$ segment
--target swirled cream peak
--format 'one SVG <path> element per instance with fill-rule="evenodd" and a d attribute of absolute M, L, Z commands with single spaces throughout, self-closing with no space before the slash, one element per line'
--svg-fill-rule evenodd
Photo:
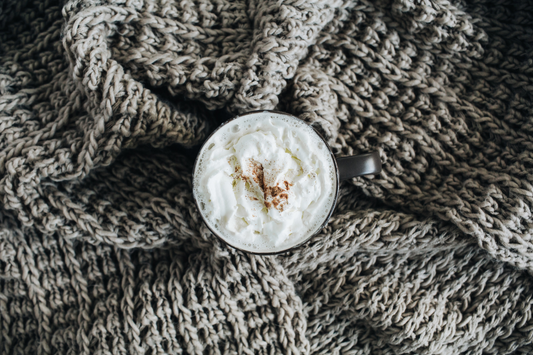
<path fill-rule="evenodd" d="M 327 147 L 311 127 L 294 117 L 268 112 L 247 115 L 229 122 L 212 135 L 200 152 L 194 175 L 194 193 L 202 213 L 210 227 L 237 248 L 253 251 L 264 250 L 272 251 L 282 250 L 284 246 L 303 239 L 318 229 L 327 217 L 332 207 L 336 191 L 336 177 L 333 159 Z"/>

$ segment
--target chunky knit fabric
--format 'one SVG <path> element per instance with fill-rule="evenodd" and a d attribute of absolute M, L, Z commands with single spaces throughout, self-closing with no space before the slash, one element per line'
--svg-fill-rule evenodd
<path fill-rule="evenodd" d="M 2 354 L 500 354 L 533 353 L 533 7 L 529 1 L 349 0 L 74 0 L 64 3 L 53 0 L 6 0 L 0 7 L 0 348 Z M 384 172 L 344 183 L 335 213 L 326 228 L 302 248 L 277 256 L 256 256 L 235 251 L 216 240 L 202 223 L 191 194 L 191 171 L 197 146 L 230 113 L 273 108 L 295 114 L 321 131 L 339 156 L 379 150 Z"/>

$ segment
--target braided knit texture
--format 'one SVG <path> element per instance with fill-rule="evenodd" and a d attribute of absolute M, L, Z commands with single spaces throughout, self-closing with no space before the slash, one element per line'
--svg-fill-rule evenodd
<path fill-rule="evenodd" d="M 0 3 L 0 354 L 529 354 L 533 351 L 533 7 L 529 1 L 482 0 L 464 1 L 431 0 L 84 0 L 8 0 Z M 380 151 L 384 172 L 342 183 L 338 205 L 328 225 L 305 246 L 280 256 L 253 256 L 222 245 L 205 227 L 193 202 L 191 176 L 196 149 L 227 113 L 239 113 L 259 109 L 275 109 L 292 113 L 313 125 L 326 138 L 337 156 Z"/>

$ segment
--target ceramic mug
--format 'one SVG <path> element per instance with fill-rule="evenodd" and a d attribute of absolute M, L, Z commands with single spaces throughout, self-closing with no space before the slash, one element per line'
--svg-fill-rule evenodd
<path fill-rule="evenodd" d="M 313 131 L 324 143 L 327 148 L 335 166 L 335 180 L 336 178 L 335 195 L 331 207 L 324 220 L 314 232 L 310 232 L 305 238 L 299 239 L 293 244 L 285 245 L 279 250 L 275 249 L 269 250 L 255 250 L 251 248 L 247 250 L 237 246 L 227 239 L 216 230 L 210 226 L 205 215 L 200 207 L 199 200 L 194 193 L 194 198 L 195 202 L 202 218 L 212 233 L 225 243 L 236 249 L 255 254 L 269 255 L 283 253 L 301 246 L 307 242 L 324 228 L 331 216 L 335 208 L 338 198 L 340 182 L 354 177 L 371 174 L 377 174 L 381 172 L 382 166 L 378 151 L 359 155 L 340 157 L 335 157 L 331 149 L 323 137 L 317 131 L 313 129 Z M 203 144 L 196 159 L 193 170 L 193 191 L 196 179 L 194 178 L 197 173 L 198 160 L 205 147 L 209 146 L 221 128 L 231 122 L 242 119 L 248 115 L 262 113 L 269 113 L 291 117 L 303 122 L 295 116 L 284 112 L 267 110 L 256 111 L 248 112 L 234 117 L 221 124 L 206 140 Z"/>

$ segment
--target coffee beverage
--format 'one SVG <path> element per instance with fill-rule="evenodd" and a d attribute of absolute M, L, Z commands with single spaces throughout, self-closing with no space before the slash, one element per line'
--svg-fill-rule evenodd
<path fill-rule="evenodd" d="M 317 231 L 327 219 L 333 207 L 337 190 L 337 179 L 335 161 L 328 147 L 312 127 L 295 117 L 267 111 L 248 114 L 228 122 L 217 130 L 202 147 L 195 166 L 193 185 L 193 192 L 201 213 L 210 229 L 231 245 L 243 250 L 255 252 L 276 252 L 298 244 Z"/>

